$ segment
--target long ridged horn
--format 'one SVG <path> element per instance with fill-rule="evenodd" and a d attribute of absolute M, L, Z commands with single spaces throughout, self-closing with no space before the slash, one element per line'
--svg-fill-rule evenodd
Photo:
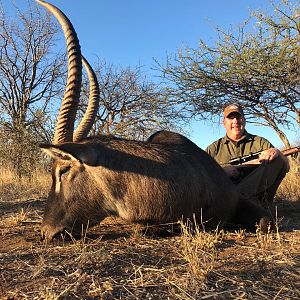
<path fill-rule="evenodd" d="M 89 93 L 89 101 L 88 106 L 84 115 L 80 123 L 74 133 L 73 140 L 75 142 L 77 142 L 86 137 L 91 129 L 95 120 L 96 116 L 99 106 L 100 94 L 98 82 L 96 75 L 92 68 L 85 58 L 82 55 L 82 61 L 88 75 L 90 87 L 89 88 L 90 92 Z"/>
<path fill-rule="evenodd" d="M 62 27 L 66 39 L 68 60 L 68 74 L 65 92 L 57 119 L 57 124 L 54 136 L 54 144 L 65 142 L 73 141 L 74 124 L 78 107 L 81 89 L 82 73 L 81 51 L 77 35 L 70 21 L 58 8 L 47 2 L 40 0 L 35 0 L 40 4 L 50 11 L 56 18 Z"/>

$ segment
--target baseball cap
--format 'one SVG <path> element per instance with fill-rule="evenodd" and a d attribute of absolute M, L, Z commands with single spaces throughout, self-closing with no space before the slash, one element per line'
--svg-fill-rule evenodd
<path fill-rule="evenodd" d="M 242 116 L 244 116 L 244 114 L 243 110 L 241 106 L 236 104 L 231 104 L 227 106 L 226 106 L 224 110 L 224 118 L 228 117 L 229 114 L 234 112 L 238 113 Z"/>

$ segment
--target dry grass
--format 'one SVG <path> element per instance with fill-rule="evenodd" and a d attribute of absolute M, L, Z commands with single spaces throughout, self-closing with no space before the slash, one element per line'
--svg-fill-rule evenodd
<path fill-rule="evenodd" d="M 223 241 L 224 232 L 217 229 L 211 232 L 206 232 L 203 225 L 199 226 L 194 220 L 194 224 L 190 224 L 180 223 L 182 233 L 181 238 L 181 244 L 179 249 L 183 259 L 188 263 L 189 272 L 192 278 L 196 281 L 205 279 L 214 267 L 216 256 L 217 258 L 217 245 Z"/>
<path fill-rule="evenodd" d="M 291 160 L 290 161 L 290 167 L 291 167 L 290 171 L 284 179 L 281 184 L 276 195 L 280 198 L 284 199 L 288 199 L 291 201 L 299 201 L 300 197 L 300 166 L 297 165 L 295 161 Z"/>
<path fill-rule="evenodd" d="M 278 230 L 263 236 L 260 232 L 250 233 L 243 230 L 231 231 L 216 230 L 208 232 L 202 229 L 202 225 L 180 223 L 181 233 L 166 235 L 166 231 L 153 230 L 140 226 L 127 224 L 116 218 L 108 218 L 99 225 L 82 233 L 82 238 L 78 240 L 67 238 L 48 244 L 40 240 L 39 230 L 45 198 L 49 186 L 48 175 L 34 176 L 32 180 L 18 182 L 12 173 L 0 170 L 1 177 L 0 206 L 0 299 L 170 299 L 300 299 L 300 231 L 299 178 L 292 173 L 287 176 L 278 193 L 278 198 L 286 200 L 278 202 Z"/>
<path fill-rule="evenodd" d="M 0 167 L 0 201 L 10 201 L 19 199 L 22 200 L 30 198 L 41 198 L 45 196 L 48 192 L 50 187 L 51 178 L 49 174 L 44 171 L 36 170 L 30 178 L 24 178 L 20 179 L 15 175 L 14 171 Z"/>

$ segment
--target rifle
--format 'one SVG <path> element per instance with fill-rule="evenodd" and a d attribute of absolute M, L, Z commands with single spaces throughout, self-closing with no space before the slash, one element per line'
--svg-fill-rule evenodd
<path fill-rule="evenodd" d="M 259 154 L 264 151 L 259 151 L 257 152 L 248 154 L 248 155 L 243 156 L 231 159 L 229 162 L 232 165 L 244 166 L 247 167 L 257 165 L 261 163 L 259 160 Z M 293 155 L 294 154 L 300 152 L 300 146 L 296 146 L 296 147 L 289 148 L 281 151 L 281 153 L 285 156 Z"/>

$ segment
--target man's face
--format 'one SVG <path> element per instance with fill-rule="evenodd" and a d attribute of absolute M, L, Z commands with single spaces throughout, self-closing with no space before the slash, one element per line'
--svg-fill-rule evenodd
<path fill-rule="evenodd" d="M 223 124 L 225 128 L 227 136 L 231 139 L 235 141 L 239 140 L 244 134 L 245 126 L 245 119 L 243 116 L 236 112 L 232 112 L 223 120 Z"/>

